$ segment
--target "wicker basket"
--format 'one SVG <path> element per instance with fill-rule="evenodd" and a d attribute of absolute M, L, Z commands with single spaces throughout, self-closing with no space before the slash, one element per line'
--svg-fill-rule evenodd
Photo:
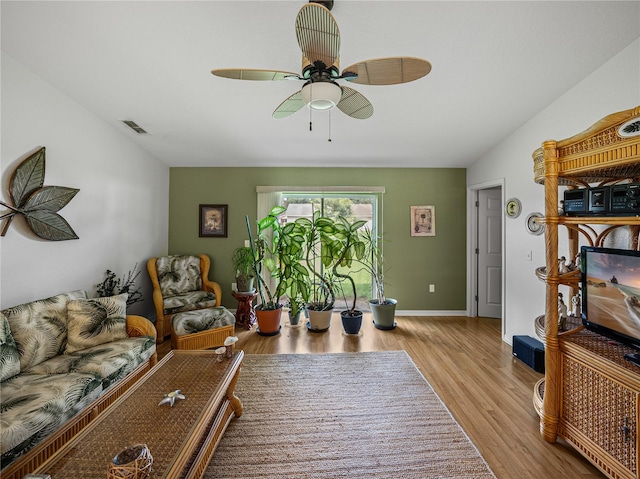
<path fill-rule="evenodd" d="M 138 444 L 123 450 L 114 457 L 113 461 L 109 466 L 107 474 L 107 479 L 146 479 L 151 471 L 151 467 L 153 462 L 153 458 L 146 444 Z"/>

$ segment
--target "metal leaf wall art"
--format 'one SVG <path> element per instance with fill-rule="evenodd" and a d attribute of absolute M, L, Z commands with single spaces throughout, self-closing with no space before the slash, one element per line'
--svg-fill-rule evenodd
<path fill-rule="evenodd" d="M 5 235 L 15 215 L 21 214 L 25 216 L 27 222 L 33 233 L 43 239 L 55 241 L 78 239 L 77 235 L 64 218 L 57 213 L 78 193 L 79 189 L 57 186 L 44 186 L 45 166 L 45 147 L 42 147 L 19 164 L 10 179 L 9 188 L 9 195 L 14 205 L 10 205 L 0 201 L 0 205 L 11 210 L 7 213 L 0 215 L 0 220 L 5 220 L 0 232 L 0 237 Z"/>

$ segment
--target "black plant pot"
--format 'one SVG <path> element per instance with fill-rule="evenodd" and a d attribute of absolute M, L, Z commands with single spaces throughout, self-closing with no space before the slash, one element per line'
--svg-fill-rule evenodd
<path fill-rule="evenodd" d="M 352 315 L 350 311 L 341 311 L 341 316 L 344 332 L 347 334 L 358 334 L 361 328 L 363 315 L 362 311 L 355 310 Z"/>

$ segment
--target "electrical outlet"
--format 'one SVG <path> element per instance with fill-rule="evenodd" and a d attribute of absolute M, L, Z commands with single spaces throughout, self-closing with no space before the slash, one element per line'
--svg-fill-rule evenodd
<path fill-rule="evenodd" d="M 237 283 L 232 283 L 232 290 L 235 291 L 237 290 Z"/>
<path fill-rule="evenodd" d="M 435 291 L 435 284 L 430 284 L 429 287 L 429 291 L 430 293 L 434 293 Z"/>
<path fill-rule="evenodd" d="M 249 246 L 250 248 L 250 240 L 244 240 L 244 246 L 248 248 Z"/>

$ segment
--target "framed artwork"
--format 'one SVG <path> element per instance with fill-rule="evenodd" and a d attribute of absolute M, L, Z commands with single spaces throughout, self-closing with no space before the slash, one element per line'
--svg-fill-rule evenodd
<path fill-rule="evenodd" d="M 411 236 L 435 236 L 435 208 L 432 206 L 411 206 Z"/>
<path fill-rule="evenodd" d="M 228 205 L 215 205 L 201 204 L 199 207 L 199 237 L 217 237 L 226 238 L 228 229 Z"/>

